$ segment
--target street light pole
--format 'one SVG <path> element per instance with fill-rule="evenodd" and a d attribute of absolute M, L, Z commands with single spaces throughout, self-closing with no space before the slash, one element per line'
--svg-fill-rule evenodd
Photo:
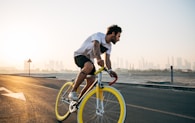
<path fill-rule="evenodd" d="M 29 77 L 30 75 L 30 63 L 32 62 L 30 58 L 27 62 L 29 63 Z"/>
<path fill-rule="evenodd" d="M 171 67 L 171 83 L 173 83 L 173 66 L 169 66 Z"/>

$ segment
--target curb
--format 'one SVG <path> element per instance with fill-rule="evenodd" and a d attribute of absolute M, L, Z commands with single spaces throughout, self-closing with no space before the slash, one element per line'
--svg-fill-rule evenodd
<path fill-rule="evenodd" d="M 148 87 L 152 88 L 156 88 L 169 89 L 181 90 L 186 91 L 191 91 L 195 92 L 195 87 L 190 86 L 186 86 L 172 85 L 166 85 L 168 84 L 164 85 L 160 84 L 155 84 L 141 83 L 125 83 L 119 82 L 121 83 L 118 82 L 117 84 L 124 84 L 134 86 Z"/>

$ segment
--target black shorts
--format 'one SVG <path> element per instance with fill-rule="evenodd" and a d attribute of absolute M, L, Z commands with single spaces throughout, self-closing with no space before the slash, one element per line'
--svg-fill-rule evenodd
<path fill-rule="evenodd" d="M 74 58 L 75 64 L 82 69 L 83 68 L 85 63 L 87 62 L 91 62 L 93 64 L 94 68 L 93 69 L 89 74 L 90 75 L 94 75 L 94 74 L 96 70 L 93 62 L 85 56 L 84 55 L 80 55 L 75 57 Z"/>

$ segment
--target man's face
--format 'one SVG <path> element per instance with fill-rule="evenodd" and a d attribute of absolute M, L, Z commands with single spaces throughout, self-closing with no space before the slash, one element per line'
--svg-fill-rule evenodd
<path fill-rule="evenodd" d="M 114 44 L 116 44 L 116 41 L 117 43 L 120 39 L 120 37 L 121 33 L 119 31 L 116 35 L 113 31 L 111 38 L 111 42 Z"/>

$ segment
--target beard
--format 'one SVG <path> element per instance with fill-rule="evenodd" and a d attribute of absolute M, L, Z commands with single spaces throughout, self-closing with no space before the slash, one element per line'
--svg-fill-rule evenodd
<path fill-rule="evenodd" d="M 114 44 L 116 44 L 116 38 L 115 35 L 112 39 L 111 37 L 111 42 Z"/>

